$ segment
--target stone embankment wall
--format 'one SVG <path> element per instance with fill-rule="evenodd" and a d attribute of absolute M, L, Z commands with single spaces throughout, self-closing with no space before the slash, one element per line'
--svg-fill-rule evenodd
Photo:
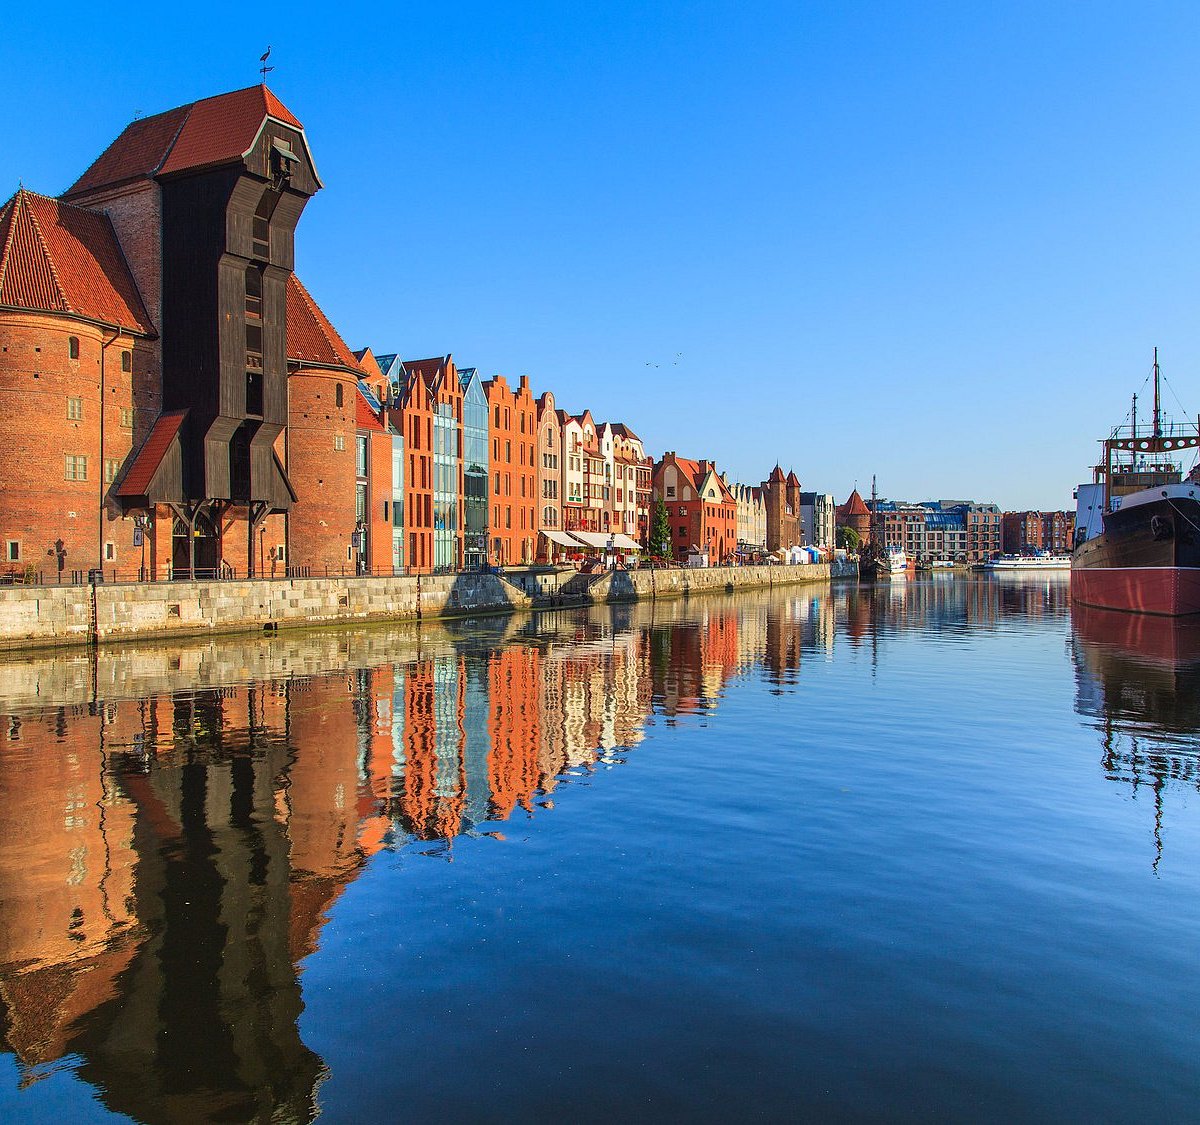
<path fill-rule="evenodd" d="M 806 583 L 828 582 L 834 577 L 851 577 L 840 572 L 839 564 L 813 563 L 809 564 L 729 568 L 616 571 L 605 575 L 595 581 L 588 592 L 593 600 L 621 601 L 665 598 L 709 592 L 732 592 L 742 589 L 757 589 Z M 835 566 L 839 566 L 839 574 L 832 573 Z"/>
<path fill-rule="evenodd" d="M 102 642 L 138 637 L 179 636 L 375 620 L 406 619 L 527 609 L 532 603 L 526 594 L 494 574 L 456 575 L 383 578 L 325 578 L 165 583 L 95 586 L 94 629 L 91 586 L 0 588 L 0 648 L 86 644 L 92 635 Z"/>
<path fill-rule="evenodd" d="M 517 585 L 498 575 L 473 573 L 447 576 L 335 578 L 102 585 L 91 586 L 0 587 L 0 650 L 88 644 L 93 638 L 102 642 L 194 636 L 329 624 L 460 616 L 533 608 L 538 602 Z M 594 579 L 568 571 L 574 579 L 555 587 L 580 601 L 594 603 L 646 600 L 743 589 L 761 589 L 854 576 L 832 564 L 808 564 L 800 566 L 614 571 Z"/>

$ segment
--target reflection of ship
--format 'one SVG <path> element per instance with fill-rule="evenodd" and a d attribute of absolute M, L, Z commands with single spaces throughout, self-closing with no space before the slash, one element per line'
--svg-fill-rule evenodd
<path fill-rule="evenodd" d="M 1077 683 L 1076 707 L 1080 714 L 1093 718 L 1104 748 L 1102 761 L 1107 778 L 1131 785 L 1135 792 L 1148 785 L 1154 794 L 1156 850 L 1160 857 L 1164 790 L 1169 782 L 1200 788 L 1200 623 L 1165 621 L 1138 615 L 1077 605 L 1072 607 L 1072 643 Z"/>
<path fill-rule="evenodd" d="M 1039 573 L 1047 571 L 1069 571 L 1071 566 L 1071 556 L 1042 553 L 1033 555 L 1003 554 L 986 562 L 983 567 L 984 571 L 1010 573 Z"/>
<path fill-rule="evenodd" d="M 1130 425 L 1117 428 L 1103 443 L 1103 461 L 1094 468 L 1094 482 L 1078 486 L 1075 545 L 1072 561 L 1072 596 L 1078 602 L 1097 607 L 1169 616 L 1181 616 L 1200 612 L 1200 487 L 1194 470 L 1185 482 L 1179 457 L 1186 450 L 1200 447 L 1200 425 L 1164 423 L 1160 404 L 1160 373 L 1156 348 L 1153 371 L 1155 404 L 1150 432 L 1139 432 L 1135 394 Z"/>

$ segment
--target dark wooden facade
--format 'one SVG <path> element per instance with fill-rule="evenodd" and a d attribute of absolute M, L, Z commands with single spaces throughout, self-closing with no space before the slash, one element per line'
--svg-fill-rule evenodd
<path fill-rule="evenodd" d="M 301 132 L 267 117 L 251 152 L 238 162 L 162 178 L 163 322 L 163 409 L 189 412 L 181 433 L 183 497 L 186 507 L 209 503 L 248 507 L 252 524 L 271 512 L 288 510 L 296 498 L 273 446 L 287 425 L 286 284 L 294 265 L 294 229 L 308 199 L 320 186 Z"/>

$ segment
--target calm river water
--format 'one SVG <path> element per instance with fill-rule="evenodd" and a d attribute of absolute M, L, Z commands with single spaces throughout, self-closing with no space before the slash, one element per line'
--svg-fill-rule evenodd
<path fill-rule="evenodd" d="M 554 1121 L 884 1119 L 1197 1120 L 1200 1091 L 1200 628 L 1071 613 L 1066 581 L 941 578 L 862 588 L 806 589 L 427 626 L 332 631 L 0 662 L 0 1119 L 196 1121 Z"/>

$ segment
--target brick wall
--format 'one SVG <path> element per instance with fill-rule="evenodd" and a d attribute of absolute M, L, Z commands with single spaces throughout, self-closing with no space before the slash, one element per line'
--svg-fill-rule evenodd
<path fill-rule="evenodd" d="M 287 473 L 298 498 L 288 515 L 289 566 L 308 567 L 313 575 L 352 572 L 355 564 L 347 554 L 355 528 L 355 493 L 356 379 L 347 372 L 303 368 L 289 375 L 289 420 Z M 341 387 L 342 405 L 337 406 L 337 390 Z"/>
<path fill-rule="evenodd" d="M 142 344 L 122 334 L 104 348 L 104 443 L 101 449 L 101 351 L 112 332 L 62 317 L 37 313 L 0 313 L 0 435 L 8 459 L 4 488 L 0 492 L 0 573 L 22 572 L 29 568 L 48 576 L 79 571 L 103 565 L 110 570 L 131 566 L 134 525 L 106 501 L 111 485 L 106 479 L 106 466 L 118 482 L 134 446 L 134 387 Z M 73 472 L 86 471 L 86 480 L 68 479 L 67 457 L 86 458 L 85 466 L 75 462 Z M 78 340 L 78 359 L 70 358 L 71 339 Z M 16 543 L 17 559 L 9 559 L 9 542 Z M 123 371 L 122 354 L 128 354 L 131 371 Z"/>

